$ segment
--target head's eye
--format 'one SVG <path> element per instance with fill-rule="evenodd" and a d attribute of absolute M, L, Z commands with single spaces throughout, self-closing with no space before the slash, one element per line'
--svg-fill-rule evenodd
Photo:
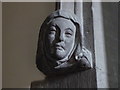
<path fill-rule="evenodd" d="M 65 35 L 68 36 L 72 36 L 73 34 L 72 30 L 69 28 L 65 30 Z"/>
<path fill-rule="evenodd" d="M 49 34 L 55 34 L 56 32 L 56 28 L 57 27 L 54 26 L 50 27 L 50 31 Z"/>

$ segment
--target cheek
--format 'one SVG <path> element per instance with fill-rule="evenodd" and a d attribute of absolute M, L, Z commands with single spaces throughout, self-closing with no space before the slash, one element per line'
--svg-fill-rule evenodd
<path fill-rule="evenodd" d="M 65 42 L 67 43 L 65 44 L 72 44 L 75 40 L 75 38 L 73 37 L 68 37 L 70 38 L 66 38 Z"/>
<path fill-rule="evenodd" d="M 66 38 L 65 43 L 65 47 L 67 51 L 68 49 L 68 51 L 73 48 L 75 42 L 75 38 L 73 37 L 69 38 Z"/>
<path fill-rule="evenodd" d="M 48 35 L 48 41 L 51 45 L 55 39 L 55 36 L 53 35 Z"/>

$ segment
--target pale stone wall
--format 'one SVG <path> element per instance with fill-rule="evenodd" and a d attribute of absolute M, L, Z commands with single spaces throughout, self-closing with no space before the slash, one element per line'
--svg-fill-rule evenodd
<path fill-rule="evenodd" d="M 118 86 L 118 3 L 112 2 L 102 3 L 98 3 L 94 2 L 93 7 L 93 11 L 94 11 L 93 15 L 94 19 L 94 32 L 95 38 L 94 36 L 95 42 L 95 46 L 96 64 L 97 82 L 98 88 L 117 88 Z"/>
<path fill-rule="evenodd" d="M 29 87 L 32 81 L 36 80 L 40 80 L 44 78 L 44 75 L 40 72 L 37 70 L 35 62 L 36 53 L 37 47 L 38 35 L 40 27 L 42 23 L 47 16 L 49 14 L 53 11 L 54 11 L 55 4 L 53 3 L 46 2 L 46 3 L 39 2 L 33 3 L 24 3 L 26 2 L 20 3 L 22 2 L 14 3 L 7 3 L 3 2 L 3 24 L 3 66 L 3 88 L 25 88 Z"/>

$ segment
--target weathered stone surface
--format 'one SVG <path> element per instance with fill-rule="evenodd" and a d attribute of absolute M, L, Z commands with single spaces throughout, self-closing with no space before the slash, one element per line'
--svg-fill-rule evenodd
<path fill-rule="evenodd" d="M 71 72 L 80 71 L 81 71 L 92 68 L 91 67 L 91 58 L 92 60 L 91 52 L 82 45 L 82 40 L 81 27 L 80 22 L 77 16 L 71 13 L 64 10 L 58 10 L 54 12 L 47 17 L 41 27 L 39 35 L 38 45 L 36 59 L 37 68 L 41 71 L 46 75 L 51 76 L 56 75 L 67 74 Z"/>

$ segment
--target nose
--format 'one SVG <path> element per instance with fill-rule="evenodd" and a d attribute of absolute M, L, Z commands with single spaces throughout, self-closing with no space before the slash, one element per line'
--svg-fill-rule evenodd
<path fill-rule="evenodd" d="M 61 32 L 59 40 L 60 39 L 62 42 L 64 39 L 64 33 L 63 35 Z"/>
<path fill-rule="evenodd" d="M 58 39 L 58 41 L 64 41 L 64 34 L 61 32 L 59 32 Z"/>

